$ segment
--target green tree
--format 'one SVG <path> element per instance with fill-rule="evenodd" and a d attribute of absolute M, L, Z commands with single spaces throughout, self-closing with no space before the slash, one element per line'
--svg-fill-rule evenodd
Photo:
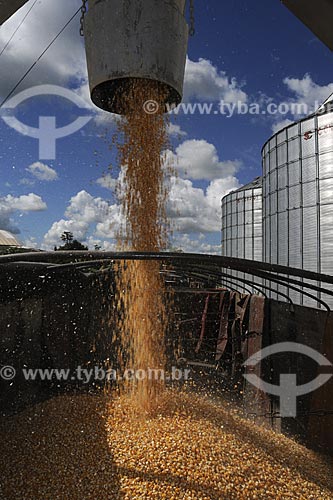
<path fill-rule="evenodd" d="M 65 244 L 59 248 L 55 247 L 54 250 L 57 251 L 71 251 L 88 250 L 88 247 L 84 246 L 82 243 L 75 239 L 74 238 L 73 233 L 69 232 L 70 231 L 66 231 L 60 236 L 61 240 L 65 242 Z"/>
<path fill-rule="evenodd" d="M 66 245 L 72 242 L 74 238 L 73 233 L 72 233 L 68 231 L 64 231 L 61 236 L 62 241 L 64 241 Z"/>

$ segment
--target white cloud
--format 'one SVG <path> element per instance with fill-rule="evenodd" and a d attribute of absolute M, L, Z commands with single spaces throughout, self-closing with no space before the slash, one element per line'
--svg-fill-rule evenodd
<path fill-rule="evenodd" d="M 286 99 L 281 103 L 276 105 L 282 111 L 273 117 L 272 131 L 275 133 L 305 116 L 309 115 L 317 110 L 321 104 L 325 102 L 329 96 L 333 93 L 333 82 L 322 86 L 314 82 L 312 78 L 308 73 L 302 78 L 296 78 L 288 77 L 284 78 L 283 82 L 287 89 L 293 96 Z M 266 96 L 266 105 L 274 101 L 273 99 Z"/>
<path fill-rule="evenodd" d="M 180 174 L 184 175 L 187 170 L 192 179 L 209 179 L 210 181 L 205 189 L 195 185 L 193 180 L 176 177 L 170 178 L 170 191 L 167 210 L 175 234 L 181 233 L 189 235 L 188 246 L 193 239 L 192 248 L 203 252 L 214 253 L 218 247 L 200 237 L 200 247 L 194 242 L 202 235 L 220 234 L 221 228 L 221 198 L 231 191 L 240 187 L 240 183 L 234 174 L 240 166 L 240 161 L 220 161 L 215 146 L 205 141 L 185 141 L 176 150 L 175 154 L 170 151 L 167 152 L 167 160 L 178 168 Z M 73 232 L 74 236 L 92 247 L 97 244 L 106 249 L 115 249 L 115 240 L 124 222 L 119 204 L 110 204 L 102 198 L 95 197 L 83 190 L 72 197 L 66 210 L 64 218 L 54 223 L 44 238 L 44 249 L 59 244 L 59 238 L 63 231 L 67 230 Z M 121 186 L 124 181 L 124 168 L 116 179 L 109 173 L 96 180 L 97 184 L 108 189 L 114 189 L 114 186 Z"/>
<path fill-rule="evenodd" d="M 118 181 L 117 179 L 113 178 L 111 174 L 109 173 L 102 176 L 102 177 L 97 179 L 96 182 L 98 184 L 102 187 L 109 190 L 114 191 L 117 185 Z"/>
<path fill-rule="evenodd" d="M 196 62 L 187 58 L 185 75 L 184 90 L 184 101 L 188 101 L 192 99 L 197 99 L 203 101 L 223 101 L 227 103 L 243 102 L 247 102 L 247 95 L 241 88 L 236 79 L 228 76 L 224 71 L 219 71 L 217 67 L 213 65 L 211 61 L 201 58 Z"/>
<path fill-rule="evenodd" d="M 54 181 L 58 179 L 58 175 L 56 171 L 52 168 L 47 165 L 40 162 L 36 162 L 26 168 L 26 171 L 36 178 L 41 181 Z"/>
<path fill-rule="evenodd" d="M 168 125 L 167 129 L 167 133 L 171 136 L 177 137 L 178 138 L 187 136 L 187 132 L 183 131 L 180 126 L 171 122 Z"/>
<path fill-rule="evenodd" d="M 38 249 L 38 244 L 35 237 L 31 237 L 27 239 L 25 239 L 22 243 L 23 247 L 31 249 Z"/>
<path fill-rule="evenodd" d="M 19 181 L 19 185 L 30 186 L 36 185 L 35 184 L 35 180 L 26 178 L 21 178 Z"/>
<path fill-rule="evenodd" d="M 193 179 L 205 179 L 210 180 L 227 177 L 236 173 L 241 166 L 241 162 L 237 160 L 220 161 L 217 151 L 215 146 L 204 140 L 187 140 L 178 146 L 175 153 L 168 151 L 167 156 L 168 163 L 171 165 L 183 175 Z"/>
<path fill-rule="evenodd" d="M 44 241 L 42 247 L 44 249 L 52 249 L 57 244 L 61 243 L 61 236 L 63 232 L 68 231 L 74 234 L 74 238 L 82 241 L 86 236 L 87 232 L 89 228 L 89 224 L 82 221 L 61 219 L 61 220 L 54 222 L 49 230 L 44 237 Z"/>
<path fill-rule="evenodd" d="M 311 110 L 313 111 L 329 97 L 333 92 L 333 83 L 321 86 L 314 82 L 309 74 L 307 74 L 301 79 L 288 77 L 283 80 L 283 83 L 287 86 L 289 90 L 295 94 L 295 99 L 293 99 L 293 102 L 306 104 L 309 108 L 309 113 Z"/>
<path fill-rule="evenodd" d="M 179 249 L 185 252 L 194 253 L 220 255 L 221 253 L 221 244 L 213 244 L 207 241 L 205 234 L 199 234 L 195 236 L 191 236 L 188 234 L 183 234 L 175 236 L 172 241 L 172 248 Z"/>
<path fill-rule="evenodd" d="M 4 197 L 0 197 L 0 229 L 7 230 L 19 235 L 20 231 L 12 219 L 13 215 L 17 212 L 33 212 L 46 210 L 47 206 L 40 196 L 30 193 L 30 194 L 17 197 L 10 195 Z"/>
<path fill-rule="evenodd" d="M 291 124 L 294 123 L 293 121 L 289 119 L 286 119 L 279 122 L 273 124 L 272 126 L 272 130 L 274 134 Z"/>
<path fill-rule="evenodd" d="M 85 245 L 90 249 L 94 250 L 96 245 L 100 247 L 101 251 L 115 251 L 117 250 L 117 246 L 115 242 L 107 241 L 109 240 L 104 240 L 97 238 L 93 236 L 89 236 L 84 242 Z"/>
<path fill-rule="evenodd" d="M 99 197 L 94 197 L 84 190 L 82 190 L 72 197 L 65 212 L 65 218 L 53 223 L 51 227 L 44 237 L 43 248 L 51 248 L 55 245 L 59 244 L 61 235 L 64 231 L 68 231 L 72 232 L 75 238 L 89 243 L 89 237 L 96 239 L 104 238 L 115 239 L 120 228 L 122 219 L 118 205 L 111 205 L 106 201 Z M 103 245 L 105 248 L 105 241 Z"/>
<path fill-rule="evenodd" d="M 109 205 L 106 201 L 101 198 L 95 198 L 86 191 L 82 190 L 76 195 L 71 198 L 70 203 L 65 213 L 66 217 L 70 219 L 82 221 L 88 224 L 88 225 L 94 222 L 102 222 L 109 213 Z"/>
<path fill-rule="evenodd" d="M 232 176 L 228 176 L 228 177 L 220 179 L 216 179 L 211 182 L 207 188 L 206 193 L 207 199 L 210 206 L 214 209 L 220 220 L 221 214 L 221 199 L 225 196 L 230 192 L 241 187 L 241 185 L 236 177 Z"/>
<path fill-rule="evenodd" d="M 109 210 L 108 216 L 102 221 L 96 224 L 95 236 L 102 238 L 109 238 L 113 239 L 117 238 L 118 233 L 120 229 L 123 225 L 123 217 L 121 213 L 120 207 L 117 205 L 110 205 Z"/>
<path fill-rule="evenodd" d="M 18 197 L 15 197 L 11 195 L 7 195 L 6 197 L 1 199 L 0 202 L 2 201 L 4 205 L 8 207 L 12 210 L 25 211 L 41 211 L 46 210 L 47 206 L 45 202 L 43 201 L 41 197 L 33 193 L 26 195 L 22 195 Z"/>
<path fill-rule="evenodd" d="M 170 181 L 170 194 L 168 202 L 168 215 L 175 231 L 187 234 L 191 233 L 191 237 L 195 242 L 196 234 L 220 233 L 221 227 L 221 198 L 231 191 L 240 187 L 239 180 L 231 175 L 224 178 L 212 180 L 206 190 L 194 186 L 191 180 L 172 177 Z M 47 249 L 59 244 L 61 235 L 65 230 L 73 233 L 74 237 L 87 244 L 92 249 L 96 243 L 106 249 L 115 250 L 115 240 L 124 222 L 119 205 L 115 204 L 111 205 L 100 197 L 94 197 L 86 191 L 81 191 L 72 197 L 65 212 L 65 217 L 58 221 L 54 222 L 44 238 L 43 248 Z M 201 241 L 201 249 L 209 253 L 214 250 L 207 242 Z"/>
<path fill-rule="evenodd" d="M 227 178 L 213 180 L 209 185 L 205 191 L 201 188 L 195 187 L 191 181 L 178 178 L 172 176 L 171 183 L 171 187 L 168 205 L 168 215 L 172 221 L 172 225 L 175 231 L 182 233 L 212 233 L 221 231 L 221 198 L 231 191 L 240 187 L 238 179 L 232 176 L 225 177 Z"/>

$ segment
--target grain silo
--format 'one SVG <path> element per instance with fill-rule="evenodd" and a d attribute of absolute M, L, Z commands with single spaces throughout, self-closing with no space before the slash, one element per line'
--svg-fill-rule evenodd
<path fill-rule="evenodd" d="M 222 254 L 223 256 L 262 261 L 262 178 L 258 177 L 250 183 L 237 190 L 230 193 L 222 198 Z M 246 278 L 252 281 L 252 276 L 247 276 L 243 273 L 232 271 L 233 277 Z M 243 288 L 238 280 L 234 282 L 239 284 L 235 287 L 244 290 L 258 291 L 247 285 Z"/>
<path fill-rule="evenodd" d="M 0 248 L 17 247 L 19 247 L 23 246 L 21 244 L 13 234 L 8 231 L 2 230 L 0 230 Z"/>
<path fill-rule="evenodd" d="M 316 113 L 276 133 L 263 147 L 263 201 L 264 235 L 264 262 L 283 265 L 326 274 L 333 274 L 333 106 L 333 94 Z M 313 300 L 294 290 L 289 290 L 280 285 L 278 290 L 286 292 L 295 303 L 318 307 L 317 301 Z M 318 293 L 317 297 L 326 300 L 332 307 L 333 301 L 327 297 L 321 297 Z M 273 298 L 282 299 L 279 295 L 274 294 Z"/>

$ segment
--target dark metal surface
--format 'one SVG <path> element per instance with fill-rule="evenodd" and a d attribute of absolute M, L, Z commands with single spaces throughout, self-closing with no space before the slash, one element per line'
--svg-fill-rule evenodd
<path fill-rule="evenodd" d="M 89 277 L 78 269 L 60 268 L 53 269 L 49 264 L 38 262 L 29 262 L 17 263 L 13 262 L 0 266 L 0 303 L 8 303 L 14 300 L 28 299 L 30 297 L 38 297 L 49 294 L 56 290 L 65 289 L 72 285 L 77 288 L 88 286 L 90 281 Z"/>
<path fill-rule="evenodd" d="M 0 0 L 0 25 L 1 25 L 7 20 L 18 10 L 29 0 Z"/>
<path fill-rule="evenodd" d="M 152 82 L 165 93 L 165 101 L 166 109 L 180 103 L 183 93 L 183 86 L 188 40 L 188 27 L 184 16 L 185 0 L 167 0 L 160 2 L 153 0 L 100 0 L 96 2 L 89 2 L 89 10 L 85 17 L 84 26 L 85 41 L 89 81 L 92 101 L 99 107 L 106 111 L 119 114 L 125 114 L 124 99 L 135 79 L 148 80 Z"/>
<path fill-rule="evenodd" d="M 282 0 L 282 3 L 320 39 L 326 46 L 333 50 L 333 31 L 332 27 L 333 23 L 333 4 L 332 0 Z"/>
<path fill-rule="evenodd" d="M 274 283 L 281 285 L 287 289 L 300 292 L 330 310 L 329 306 L 312 292 L 333 296 L 333 276 L 288 267 L 249 260 L 211 255 L 176 253 L 107 252 L 95 252 L 81 251 L 65 252 L 38 252 L 0 256 L 0 285 L 8 282 L 6 275 L 16 269 L 16 274 L 30 271 L 38 274 L 39 266 L 44 265 L 43 274 L 53 274 L 59 272 L 72 272 L 89 273 L 92 269 L 96 272 L 105 272 L 108 268 L 112 269 L 114 262 L 122 260 L 155 260 L 161 262 L 161 271 L 167 279 L 172 279 L 180 285 L 188 279 L 197 280 L 201 285 L 218 288 L 224 286 L 232 291 L 243 286 L 245 292 L 252 288 L 257 292 L 265 295 L 265 290 L 271 290 Z M 275 292 L 292 303 L 287 293 L 280 291 Z M 240 271 L 246 273 L 246 278 L 234 275 L 233 271 Z"/>
<path fill-rule="evenodd" d="M 200 264 L 218 266 L 226 268 L 238 270 L 250 273 L 260 270 L 278 274 L 284 274 L 321 282 L 333 284 L 333 276 L 289 267 L 244 259 L 204 254 L 185 253 L 123 252 L 100 252 L 78 251 L 60 251 L 56 252 L 35 252 L 7 255 L 0 256 L 0 265 L 11 262 L 42 262 L 55 263 L 68 260 L 68 265 L 72 266 L 83 262 L 91 264 L 94 263 L 105 263 L 106 261 L 127 260 L 153 260 L 178 263 L 197 261 Z"/>

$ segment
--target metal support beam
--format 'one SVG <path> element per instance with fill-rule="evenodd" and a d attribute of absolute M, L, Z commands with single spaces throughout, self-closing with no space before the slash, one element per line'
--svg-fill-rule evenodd
<path fill-rule="evenodd" d="M 333 0 L 282 0 L 282 3 L 297 17 L 328 47 L 333 51 Z"/>

